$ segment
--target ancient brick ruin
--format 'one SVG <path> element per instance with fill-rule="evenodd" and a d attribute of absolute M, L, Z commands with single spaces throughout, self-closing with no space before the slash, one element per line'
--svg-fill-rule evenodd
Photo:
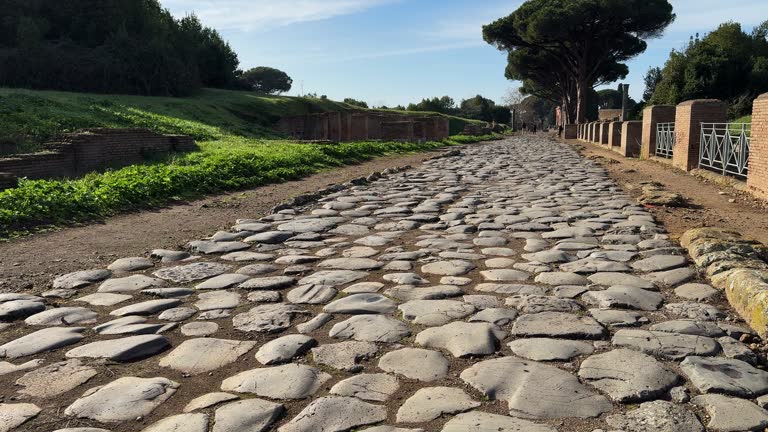
<path fill-rule="evenodd" d="M 5 179 L 0 186 L 11 187 L 14 182 L 13 177 L 26 177 L 30 179 L 40 179 L 70 177 L 76 177 L 99 169 L 120 167 L 143 162 L 149 157 L 166 155 L 171 152 L 182 152 L 197 149 L 194 140 L 188 136 L 159 134 L 146 129 L 89 129 L 73 133 L 65 134 L 43 145 L 43 151 L 37 153 L 16 155 L 0 159 L 0 178 Z"/>
<path fill-rule="evenodd" d="M 419 117 L 399 115 L 352 112 L 330 112 L 318 114 L 310 114 L 299 116 L 283 117 L 275 127 L 277 131 L 298 140 L 317 141 L 332 141 L 337 142 L 367 140 L 415 141 L 424 140 L 440 140 L 449 136 L 449 122 L 447 118 L 436 116 L 427 116 Z"/>

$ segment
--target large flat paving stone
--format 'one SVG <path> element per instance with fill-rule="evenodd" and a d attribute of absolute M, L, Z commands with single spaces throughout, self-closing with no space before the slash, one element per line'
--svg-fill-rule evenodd
<path fill-rule="evenodd" d="M 166 268 L 158 270 L 153 273 L 156 277 L 176 283 L 188 283 L 220 275 L 229 271 L 233 267 L 230 265 L 212 262 L 198 262 L 179 266 Z"/>
<path fill-rule="evenodd" d="M 681 364 L 681 369 L 693 385 L 700 391 L 704 393 L 718 393 L 751 398 L 768 393 L 768 372 L 758 369 L 747 363 L 739 360 L 716 357 L 705 357 L 689 356 Z"/>
<path fill-rule="evenodd" d="M 209 338 L 187 339 L 158 362 L 160 367 L 166 367 L 192 375 L 204 373 L 216 370 L 236 361 L 241 356 L 248 352 L 255 346 L 257 342 Z"/>
<path fill-rule="evenodd" d="M 52 327 L 39 330 L 6 343 L 0 347 L 0 357 L 15 358 L 27 356 L 41 353 L 77 343 L 84 338 L 83 333 L 87 330 L 82 327 Z"/>
<path fill-rule="evenodd" d="M 673 360 L 680 360 L 692 355 L 705 356 L 717 354 L 720 350 L 719 344 L 713 339 L 708 337 L 658 331 L 627 329 L 617 331 L 612 339 L 612 345 L 638 350 L 651 355 L 664 357 Z"/>
<path fill-rule="evenodd" d="M 384 371 L 396 374 L 401 375 L 407 378 L 425 382 L 429 382 L 441 379 L 447 376 L 449 368 L 449 361 L 440 353 L 435 351 L 417 348 L 404 348 L 384 354 L 379 361 L 378 367 Z"/>
<path fill-rule="evenodd" d="M 544 338 L 530 338 L 526 339 L 519 339 L 509 343 L 508 345 L 515 355 L 524 358 L 535 361 L 567 361 L 575 357 L 583 355 L 588 355 L 594 353 L 594 348 L 592 344 L 580 341 Z"/>
<path fill-rule="evenodd" d="M 38 406 L 30 403 L 0 403 L 0 431 L 7 432 L 13 430 L 22 425 L 39 414 L 41 410 Z"/>
<path fill-rule="evenodd" d="M 359 294 L 353 294 L 342 298 L 330 303 L 323 308 L 324 312 L 336 314 L 385 314 L 393 312 L 397 306 L 395 302 L 388 298 L 380 294 L 372 293 L 363 293 Z"/>
<path fill-rule="evenodd" d="M 96 358 L 107 359 L 119 362 L 126 362 L 145 358 L 154 355 L 168 347 L 170 343 L 168 339 L 160 335 L 138 335 L 115 339 L 92 342 L 75 348 L 65 353 L 66 358 Z"/>
<path fill-rule="evenodd" d="M 91 284 L 99 282 L 110 277 L 111 275 L 111 271 L 103 269 L 96 269 L 92 270 L 86 270 L 70 273 L 57 277 L 53 282 L 53 288 L 74 289 L 82 288 Z"/>
<path fill-rule="evenodd" d="M 104 423 L 112 423 L 133 421 L 138 417 L 145 417 L 174 394 L 179 387 L 178 383 L 161 377 L 155 378 L 121 377 L 103 386 L 93 388 L 87 391 L 64 411 L 65 415 L 81 418 L 87 418 Z"/>
<path fill-rule="evenodd" d="M 660 396 L 677 383 L 679 379 L 678 375 L 665 367 L 652 357 L 636 351 L 624 349 L 616 349 L 609 352 L 591 356 L 582 362 L 579 371 L 579 377 L 610 396 L 614 400 L 622 403 L 647 401 Z"/>
<path fill-rule="evenodd" d="M 330 375 L 316 368 L 304 365 L 294 364 L 287 364 L 279 366 L 249 370 L 242 372 L 224 380 L 221 386 L 221 390 L 226 392 L 249 393 L 257 396 L 280 400 L 281 399 L 305 399 L 318 391 L 321 386 L 331 379 Z"/>
<path fill-rule="evenodd" d="M 329 366 L 336 369 L 354 372 L 360 372 L 364 367 L 358 363 L 364 360 L 373 357 L 378 351 L 378 346 L 374 343 L 370 342 L 352 341 L 347 341 L 334 344 L 323 344 L 311 350 L 313 359 L 318 364 Z"/>
<path fill-rule="evenodd" d="M 446 423 L 441 432 L 557 432 L 553 427 L 543 424 L 537 424 L 530 421 L 512 417 L 478 411 L 472 411 L 463 413 L 457 415 Z"/>
<path fill-rule="evenodd" d="M 613 286 L 601 291 L 591 291 L 586 293 L 582 296 L 582 300 L 589 304 L 595 305 L 602 309 L 630 309 L 648 311 L 654 311 L 659 309 L 663 303 L 664 297 L 659 293 L 631 286 Z"/>
<path fill-rule="evenodd" d="M 98 374 L 97 368 L 86 365 L 78 359 L 73 359 L 65 361 L 51 364 L 27 373 L 18 379 L 15 384 L 21 387 L 18 392 L 22 394 L 37 398 L 50 398 L 69 391 L 83 384 Z"/>
<path fill-rule="evenodd" d="M 482 361 L 461 372 L 461 379 L 481 393 L 493 400 L 503 400 L 507 402 L 510 415 L 527 419 L 593 418 L 614 409 L 609 400 L 579 382 L 575 376 L 556 367 L 512 357 Z"/>
<path fill-rule="evenodd" d="M 329 332 L 329 336 L 333 338 L 346 338 L 360 341 L 392 343 L 397 342 L 411 334 L 409 327 L 402 322 L 392 317 L 381 315 L 357 315 L 334 325 Z"/>
<path fill-rule="evenodd" d="M 341 381 L 331 388 L 330 394 L 341 396 L 355 397 L 363 400 L 377 402 L 384 402 L 401 387 L 396 377 L 386 374 L 379 373 L 375 374 L 362 374 L 356 375 Z"/>
<path fill-rule="evenodd" d="M 371 404 L 351 397 L 330 396 L 332 397 L 324 397 L 314 400 L 289 422 L 279 428 L 277 432 L 339 432 L 351 430 L 365 425 L 374 424 L 386 420 L 387 416 L 387 410 L 385 406 Z"/>
<path fill-rule="evenodd" d="M 519 337 L 542 337 L 561 338 L 584 339 L 603 339 L 607 334 L 607 330 L 592 318 L 568 313 L 556 312 L 543 312 L 541 313 L 523 315 L 516 320 L 513 326 L 512 334 Z"/>
<path fill-rule="evenodd" d="M 31 316 L 24 320 L 25 324 L 29 325 L 50 327 L 59 325 L 63 326 L 75 324 L 91 324 L 95 322 L 99 315 L 92 310 L 80 307 L 60 307 L 41 312 Z"/>
<path fill-rule="evenodd" d="M 275 423 L 284 412 L 284 408 L 282 404 L 272 402 L 258 399 L 248 399 L 246 400 L 232 402 L 217 408 L 215 412 L 215 422 L 211 432 L 259 432 L 266 431 L 271 425 Z"/>
<path fill-rule="evenodd" d="M 727 432 L 758 431 L 768 427 L 768 411 L 747 400 L 715 394 L 709 394 L 697 396 L 691 401 L 696 405 L 703 407 L 711 419 L 707 425 L 710 430 Z"/>
<path fill-rule="evenodd" d="M 449 323 L 449 322 L 466 317 L 475 312 L 475 307 L 469 304 L 460 301 L 452 300 L 412 300 L 398 306 L 398 309 L 403 313 L 403 318 L 417 324 L 428 326 L 437 326 Z"/>
<path fill-rule="evenodd" d="M 368 272 L 348 270 L 324 270 L 313 273 L 299 280 L 299 285 L 323 285 L 331 287 L 348 284 L 364 278 L 368 276 Z"/>
<path fill-rule="evenodd" d="M 431 421 L 445 414 L 452 414 L 469 410 L 480 406 L 479 402 L 473 401 L 469 395 L 461 389 L 452 387 L 429 387 L 420 389 L 411 397 L 407 399 L 397 411 L 396 418 L 398 423 L 418 423 Z"/>
<path fill-rule="evenodd" d="M 430 328 L 422 331 L 416 336 L 415 343 L 428 348 L 444 349 L 450 352 L 453 356 L 458 357 L 489 355 L 497 351 L 500 341 L 506 336 L 506 332 L 502 331 L 494 325 L 486 323 L 475 323 L 453 322 L 442 326 Z"/>
<path fill-rule="evenodd" d="M 684 407 L 665 401 L 658 400 L 642 403 L 638 408 L 622 414 L 611 415 L 607 419 L 608 426 L 619 429 L 636 432 L 704 432 L 704 428 L 696 416 Z"/>
<path fill-rule="evenodd" d="M 142 432 L 162 432 L 173 431 L 196 432 L 207 432 L 209 420 L 208 415 L 201 413 L 196 413 L 188 414 L 180 414 L 164 418 L 142 430 Z"/>
<path fill-rule="evenodd" d="M 279 303 L 277 304 L 265 304 L 256 306 L 249 311 L 238 314 L 233 317 L 233 327 L 239 330 L 247 332 L 272 333 L 281 331 L 290 327 L 293 319 L 298 315 L 307 315 L 311 313 L 295 305 Z"/>
<path fill-rule="evenodd" d="M 254 357 L 262 364 L 267 365 L 276 364 L 286 362 L 299 355 L 302 355 L 318 343 L 316 340 L 310 336 L 299 334 L 294 334 L 281 337 L 268 342 L 261 346 Z"/>

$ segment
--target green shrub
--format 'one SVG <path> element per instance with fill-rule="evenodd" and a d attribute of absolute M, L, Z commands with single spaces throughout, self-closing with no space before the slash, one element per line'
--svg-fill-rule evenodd
<path fill-rule="evenodd" d="M 18 188 L 10 189 L 0 192 L 0 237 L 5 238 L 17 232 L 29 231 L 48 225 L 63 225 L 100 219 L 123 211 L 146 208 L 164 204 L 175 199 L 198 197 L 206 194 L 236 190 L 300 178 L 325 168 L 358 162 L 380 155 L 430 150 L 446 144 L 437 142 L 417 143 L 383 142 L 359 142 L 334 145 L 319 145 L 301 144 L 284 141 L 267 141 L 229 137 L 222 140 L 200 143 L 203 151 L 176 157 L 170 160 L 148 165 L 136 165 L 100 173 L 93 173 L 76 180 L 21 180 Z"/>

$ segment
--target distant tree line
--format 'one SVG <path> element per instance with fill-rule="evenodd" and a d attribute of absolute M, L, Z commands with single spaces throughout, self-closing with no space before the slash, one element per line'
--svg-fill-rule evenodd
<path fill-rule="evenodd" d="M 426 98 L 417 103 L 410 103 L 407 107 L 401 106 L 397 106 L 393 108 L 398 110 L 420 112 L 434 112 L 489 122 L 494 122 L 498 124 L 509 124 L 511 121 L 511 113 L 508 107 L 497 105 L 493 100 L 477 95 L 471 98 L 463 100 L 457 105 L 454 99 L 448 96 Z M 382 109 L 389 109 L 383 105 Z"/>
<path fill-rule="evenodd" d="M 279 90 L 261 87 L 253 83 L 259 81 L 238 69 L 238 56 L 217 31 L 203 25 L 194 14 L 177 20 L 155 0 L 2 0 L 0 7 L 0 86 L 106 93 L 179 96 L 188 95 L 203 87 L 251 89 L 268 92 L 285 91 L 285 84 Z"/>
<path fill-rule="evenodd" d="M 645 76 L 646 89 L 644 95 L 649 104 L 677 104 L 686 100 L 706 98 L 713 98 L 725 101 L 729 104 L 731 119 L 751 113 L 752 101 L 760 94 L 768 91 L 768 20 L 749 33 L 744 32 L 738 23 L 728 22 L 721 25 L 714 31 L 701 38 L 697 35 L 691 39 L 683 50 L 673 50 L 663 68 L 651 68 Z"/>

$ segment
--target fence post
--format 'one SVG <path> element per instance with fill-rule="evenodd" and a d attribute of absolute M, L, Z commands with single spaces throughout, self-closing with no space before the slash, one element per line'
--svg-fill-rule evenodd
<path fill-rule="evenodd" d="M 609 124 L 608 141 L 608 147 L 613 150 L 618 150 L 621 145 L 622 129 L 623 121 L 614 121 Z"/>
<path fill-rule="evenodd" d="M 626 157 L 638 157 L 640 153 L 641 142 L 643 134 L 643 122 L 639 121 L 627 121 L 622 124 L 621 144 L 619 152 Z"/>
<path fill-rule="evenodd" d="M 600 123 L 596 122 L 593 122 L 591 142 L 595 143 L 599 143 L 600 141 L 600 137 L 599 139 L 600 133 Z"/>
<path fill-rule="evenodd" d="M 640 150 L 640 157 L 644 159 L 648 159 L 655 154 L 657 134 L 657 123 L 670 123 L 675 121 L 676 111 L 676 107 L 671 105 L 655 105 L 647 107 L 643 110 L 642 131 L 642 138 Z"/>
<path fill-rule="evenodd" d="M 763 199 L 768 199 L 768 93 L 760 95 L 754 102 L 753 106 L 751 132 L 751 138 L 747 182 L 748 188 Z"/>
<path fill-rule="evenodd" d="M 576 139 L 578 135 L 577 131 L 578 125 L 574 124 L 566 124 L 564 128 L 564 136 L 563 134 L 564 139 Z"/>
<path fill-rule="evenodd" d="M 694 168 L 698 167 L 701 130 L 701 123 L 725 123 L 727 119 L 727 105 L 721 101 L 712 99 L 705 100 L 694 100 L 683 102 L 677 106 L 675 120 L 675 143 L 672 160 L 673 166 L 688 171 Z"/>

